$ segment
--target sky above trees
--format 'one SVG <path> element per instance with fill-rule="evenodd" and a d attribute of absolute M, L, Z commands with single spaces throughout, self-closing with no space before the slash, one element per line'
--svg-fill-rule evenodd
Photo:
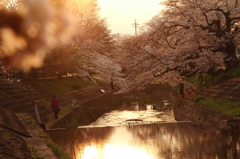
<path fill-rule="evenodd" d="M 135 30 L 132 24 L 135 23 L 135 18 L 140 27 L 141 26 L 148 21 L 160 11 L 160 10 L 164 7 L 158 4 L 158 3 L 164 0 L 152 0 L 148 1 L 144 0 L 98 0 L 99 5 L 101 9 L 100 13 L 102 17 L 106 17 L 108 22 L 109 28 L 114 34 L 118 33 L 127 34 L 135 34 Z"/>

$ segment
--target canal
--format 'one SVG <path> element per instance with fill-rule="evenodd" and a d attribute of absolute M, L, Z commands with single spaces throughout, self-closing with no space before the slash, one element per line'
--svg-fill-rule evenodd
<path fill-rule="evenodd" d="M 153 110 L 150 105 L 145 110 L 133 109 L 135 110 L 114 111 L 105 114 L 92 124 L 85 126 L 80 126 L 76 129 L 48 131 L 52 139 L 75 159 L 236 159 L 240 158 L 239 125 L 239 121 L 225 122 L 219 122 L 214 124 L 195 122 L 176 122 L 174 119 L 172 110 L 160 111 Z"/>

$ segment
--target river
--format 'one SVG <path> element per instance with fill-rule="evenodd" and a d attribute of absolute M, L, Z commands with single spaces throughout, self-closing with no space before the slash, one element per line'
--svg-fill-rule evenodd
<path fill-rule="evenodd" d="M 161 112 L 149 109 L 144 110 L 130 111 L 129 110 L 121 111 L 115 111 L 105 114 L 95 122 L 86 126 L 80 126 L 76 129 L 47 131 L 52 139 L 56 143 L 69 153 L 74 159 L 236 159 L 240 158 L 239 123 L 238 121 L 228 122 L 220 122 L 213 124 L 209 124 L 201 122 L 177 122 L 174 120 L 172 111 Z"/>

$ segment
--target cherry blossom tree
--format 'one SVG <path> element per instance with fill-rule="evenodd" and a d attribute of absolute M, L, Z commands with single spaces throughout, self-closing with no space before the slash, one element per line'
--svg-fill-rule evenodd
<path fill-rule="evenodd" d="M 218 42 L 216 47 L 211 50 L 213 53 L 219 51 L 225 54 L 227 56 L 223 59 L 228 68 L 236 65 L 236 55 L 235 51 L 236 47 L 239 43 L 239 38 L 240 30 L 239 32 L 240 12 L 240 8 L 239 10 L 240 5 L 238 0 L 231 0 L 233 1 L 225 0 L 214 0 L 210 1 L 204 0 L 199 1 L 197 0 L 182 0 L 180 1 L 168 0 L 163 2 L 167 9 L 162 16 L 167 17 L 169 22 L 165 23 L 171 27 L 177 26 L 183 28 L 190 28 L 187 30 L 193 29 L 197 31 L 201 32 L 206 36 L 204 37 L 210 36 L 214 40 Z"/>
<path fill-rule="evenodd" d="M 1 53 L 4 57 L 5 65 L 14 68 L 18 67 L 23 69 L 28 70 L 42 66 L 45 57 L 48 51 L 60 42 L 64 43 L 68 40 L 70 33 L 69 29 L 71 26 L 71 22 L 63 12 L 55 12 L 51 9 L 51 5 L 45 0 L 37 1 L 39 0 L 26 0 L 18 1 L 4 0 L 5 3 L 1 3 L 0 13 L 1 15 L 0 27 L 1 45 Z"/>
<path fill-rule="evenodd" d="M 113 35 L 111 35 L 111 31 L 108 29 L 106 20 L 99 17 L 98 13 L 99 9 L 97 5 L 97 0 L 87 1 L 83 0 L 83 2 L 86 6 L 85 8 L 82 3 L 79 11 L 75 14 L 82 18 L 77 22 L 76 29 L 76 33 L 71 43 L 72 47 L 74 47 L 76 51 L 72 53 L 74 67 L 79 75 L 83 78 L 89 79 L 94 82 L 96 82 L 95 79 L 96 78 L 108 83 L 113 76 L 118 75 L 121 69 L 120 69 L 119 65 L 115 63 L 111 56 L 115 48 L 115 41 Z M 118 78 L 117 76 L 113 78 Z"/>
<path fill-rule="evenodd" d="M 5 9 L 9 11 L 13 11 L 14 12 L 18 10 L 22 3 L 23 5 L 24 1 L 25 0 L 1 0 L 0 3 L 0 8 Z"/>
<path fill-rule="evenodd" d="M 119 70 L 118 66 L 111 62 L 109 56 L 115 46 L 115 43 L 111 34 L 111 31 L 107 28 L 107 24 L 105 19 L 100 18 L 98 14 L 99 8 L 96 0 L 72 0 L 68 1 L 64 0 L 51 0 L 48 4 L 44 1 L 34 4 L 34 0 L 19 0 L 15 1 L 9 0 L 5 0 L 0 3 L 3 7 L 2 11 L 5 15 L 7 21 L 1 21 L 4 28 L 1 35 L 7 38 L 2 37 L 1 54 L 3 55 L 5 64 L 14 68 L 18 67 L 28 70 L 32 68 L 39 68 L 46 71 L 62 73 L 80 71 L 81 76 L 94 74 L 101 74 L 106 73 L 107 81 L 110 80 L 110 74 L 114 74 L 115 70 L 111 69 L 114 67 Z M 70 31 L 68 26 L 70 20 L 73 24 L 70 29 L 74 29 L 74 34 L 72 39 L 66 42 L 66 37 L 70 37 L 65 33 Z M 21 6 L 29 8 L 29 13 L 21 13 L 22 11 Z M 15 42 L 17 45 L 10 45 L 10 41 Z M 89 69 L 87 69 L 86 63 L 89 65 Z M 66 14 L 72 16 L 65 17 Z M 41 61 L 45 61 L 43 66 Z M 98 57 L 102 60 L 99 60 L 95 57 Z M 28 27 L 32 25 L 32 29 Z M 102 62 L 104 58 L 106 62 Z M 94 65 L 94 69 L 90 68 Z M 33 25 L 34 20 L 36 24 Z"/>
<path fill-rule="evenodd" d="M 44 61 L 44 65 L 40 68 L 39 69 L 43 71 L 48 72 L 51 74 L 55 74 L 57 72 L 58 77 L 60 78 L 64 75 L 67 75 L 67 73 L 72 73 L 76 72 L 75 70 L 74 55 L 74 54 L 77 50 L 76 48 L 66 44 L 64 45 L 60 45 L 56 47 L 51 50 L 51 53 L 48 53 L 48 54 Z"/>
<path fill-rule="evenodd" d="M 97 77 L 104 81 L 109 82 L 112 76 L 119 70 L 119 66 L 113 62 L 112 62 L 110 57 L 115 47 L 115 41 L 111 32 L 107 27 L 107 23 L 105 19 L 100 18 L 98 14 L 99 9 L 96 0 L 77 0 L 79 1 L 73 0 L 67 2 L 71 5 L 70 13 L 72 13 L 75 24 L 75 33 L 71 41 L 64 45 L 61 44 L 52 50 L 52 52 L 46 57 L 44 69 L 61 74 L 61 72 L 73 72 L 77 73 L 82 77 L 91 80 L 95 82 L 94 77 Z M 54 5 L 57 9 L 61 10 L 64 4 L 64 0 L 60 1 L 53 1 Z"/>
<path fill-rule="evenodd" d="M 236 59 L 235 49 L 239 42 L 239 31 L 238 26 L 240 18 L 239 1 L 215 0 L 211 1 L 203 0 L 182 0 L 178 1 L 172 0 L 167 0 L 162 3 L 166 6 L 165 10 L 148 22 L 141 35 L 135 37 L 131 37 L 122 42 L 122 47 L 123 55 L 119 60 L 127 76 L 126 81 L 130 81 L 127 87 L 126 87 L 119 92 L 126 92 L 135 88 L 140 88 L 147 83 L 156 82 L 167 82 L 173 85 L 184 83 L 184 76 L 195 74 L 212 73 L 222 67 L 231 67 L 237 64 Z"/>
<path fill-rule="evenodd" d="M 76 22 L 76 30 L 74 38 L 73 36 L 73 41 L 77 46 L 79 48 L 82 50 L 84 49 L 89 50 L 94 50 L 98 52 L 98 53 L 105 54 L 111 52 L 114 47 L 114 42 L 112 34 L 111 36 L 111 32 L 108 28 L 106 20 L 102 18 L 100 18 L 99 13 L 100 9 L 98 6 L 97 0 L 82 0 L 80 1 L 75 1 L 78 3 L 74 6 L 79 6 L 77 7 L 73 7 L 72 10 L 73 14 L 77 17 L 75 18 Z"/>
<path fill-rule="evenodd" d="M 76 68 L 80 76 L 84 78 L 89 79 L 94 82 L 95 82 L 95 79 L 109 83 L 112 77 L 114 80 L 114 84 L 115 86 L 119 86 L 121 81 L 122 81 L 120 71 L 121 73 L 121 67 L 112 59 L 105 55 L 97 53 L 98 52 L 93 52 L 93 50 L 90 50 L 88 51 L 85 50 L 75 55 L 75 59 L 77 59 L 77 63 Z"/>

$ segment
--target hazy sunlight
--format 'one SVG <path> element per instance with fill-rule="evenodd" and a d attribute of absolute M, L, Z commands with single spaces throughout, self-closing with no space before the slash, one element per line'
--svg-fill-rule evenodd
<path fill-rule="evenodd" d="M 136 159 L 156 159 L 148 153 L 145 149 L 138 147 L 139 148 L 126 145 L 122 144 L 124 145 L 110 144 L 106 143 L 103 148 L 99 147 L 95 146 L 97 145 L 88 146 L 85 148 L 83 154 L 82 159 Z"/>
<path fill-rule="evenodd" d="M 134 29 L 132 25 L 132 23 L 134 23 L 135 18 L 140 27 L 142 25 L 145 23 L 150 20 L 154 16 L 158 14 L 158 12 L 163 8 L 161 5 L 157 4 L 163 0 L 153 0 L 149 1 L 143 0 L 130 0 L 132 1 L 126 0 L 98 0 L 99 5 L 101 9 L 101 16 L 105 18 L 106 17 L 108 21 L 110 28 L 111 29 L 113 33 L 124 33 L 128 34 L 130 33 L 134 33 Z"/>

